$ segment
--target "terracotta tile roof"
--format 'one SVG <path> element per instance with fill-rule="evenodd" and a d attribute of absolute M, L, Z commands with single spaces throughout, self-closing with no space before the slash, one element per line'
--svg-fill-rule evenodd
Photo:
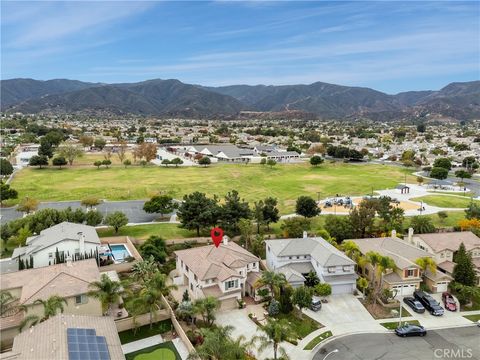
<path fill-rule="evenodd" d="M 420 234 L 416 234 L 413 236 L 421 239 L 436 252 L 441 251 L 447 249 L 453 251 L 457 251 L 461 243 L 463 242 L 467 251 L 469 251 L 475 248 L 480 248 L 480 238 L 478 237 L 470 231 L 465 231 L 461 232 L 452 232 L 438 233 Z"/>

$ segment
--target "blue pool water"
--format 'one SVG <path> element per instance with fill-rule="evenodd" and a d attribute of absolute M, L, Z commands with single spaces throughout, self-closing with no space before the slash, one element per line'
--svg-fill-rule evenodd
<path fill-rule="evenodd" d="M 110 245 L 110 248 L 112 253 L 115 260 L 120 261 L 124 260 L 124 258 L 130 256 L 130 255 L 129 251 L 125 245 L 121 244 L 112 244 L 114 245 Z"/>

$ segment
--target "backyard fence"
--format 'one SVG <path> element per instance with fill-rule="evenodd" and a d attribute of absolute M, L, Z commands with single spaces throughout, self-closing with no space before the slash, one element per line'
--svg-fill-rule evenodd
<path fill-rule="evenodd" d="M 134 328 L 136 322 L 137 327 L 146 325 L 150 323 L 150 314 L 148 313 L 137 316 L 134 323 L 133 317 L 124 318 L 124 319 L 115 320 L 116 327 L 118 332 L 120 332 Z M 162 309 L 157 311 L 153 317 L 154 321 L 156 322 L 165 320 L 170 319 L 170 312 L 166 309 Z"/>

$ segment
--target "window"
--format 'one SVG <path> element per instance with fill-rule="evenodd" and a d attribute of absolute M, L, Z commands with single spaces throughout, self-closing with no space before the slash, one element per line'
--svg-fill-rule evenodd
<path fill-rule="evenodd" d="M 225 282 L 225 291 L 226 291 L 232 288 L 237 288 L 238 286 L 238 280 L 232 280 Z"/>
<path fill-rule="evenodd" d="M 187 272 L 189 271 L 189 267 L 187 266 L 185 267 Z"/>
<path fill-rule="evenodd" d="M 88 299 L 88 297 L 86 295 L 82 294 L 83 295 L 75 296 L 75 304 L 78 305 L 84 304 L 87 303 Z"/>
<path fill-rule="evenodd" d="M 441 258 L 444 258 L 445 257 L 445 253 L 443 251 L 440 255 Z"/>
<path fill-rule="evenodd" d="M 335 267 L 328 267 L 328 273 L 335 273 Z"/>
<path fill-rule="evenodd" d="M 297 259 L 300 259 L 300 256 L 296 256 Z"/>
<path fill-rule="evenodd" d="M 198 281 L 197 275 L 194 274 L 194 277 L 195 281 Z"/>
<path fill-rule="evenodd" d="M 289 256 L 290 261 L 292 258 L 292 256 Z"/>
<path fill-rule="evenodd" d="M 415 275 L 415 269 L 408 269 L 406 273 L 407 273 L 407 277 L 414 277 Z"/>
<path fill-rule="evenodd" d="M 48 255 L 49 259 L 53 259 L 53 253 L 48 253 Z"/>
<path fill-rule="evenodd" d="M 349 272 L 350 270 L 350 266 L 343 266 L 343 271 L 345 272 Z"/>

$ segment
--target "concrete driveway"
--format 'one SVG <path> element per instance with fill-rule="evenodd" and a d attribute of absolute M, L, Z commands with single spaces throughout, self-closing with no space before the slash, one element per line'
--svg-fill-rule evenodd
<path fill-rule="evenodd" d="M 322 305 L 322 309 L 316 312 L 306 309 L 302 311 L 313 319 L 321 323 L 333 332 L 333 334 L 342 334 L 362 331 L 381 332 L 385 332 L 385 328 L 380 325 L 370 314 L 355 296 L 349 294 L 330 296 L 328 303 Z"/>

